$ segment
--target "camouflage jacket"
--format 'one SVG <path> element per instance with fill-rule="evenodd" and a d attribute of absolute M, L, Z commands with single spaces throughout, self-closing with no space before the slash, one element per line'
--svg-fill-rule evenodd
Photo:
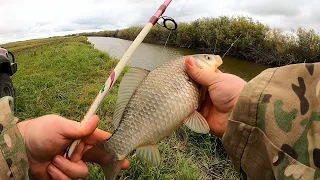
<path fill-rule="evenodd" d="M 313 64 L 298 64 L 286 66 L 278 68 L 271 68 L 264 71 L 259 75 L 253 79 L 245 86 L 237 103 L 233 111 L 228 124 L 227 130 L 222 139 L 225 148 L 237 170 L 241 171 L 245 179 L 320 179 L 320 99 L 319 95 L 320 91 L 320 63 Z"/>
<path fill-rule="evenodd" d="M 25 179 L 29 179 L 28 174 L 28 163 L 26 155 L 26 152 L 23 139 L 20 133 L 16 124 L 17 122 L 17 118 L 14 118 L 13 111 L 13 99 L 10 97 L 5 97 L 0 99 L 0 148 L 1 152 L 0 157 L 0 180 L 14 179 L 18 180 Z"/>

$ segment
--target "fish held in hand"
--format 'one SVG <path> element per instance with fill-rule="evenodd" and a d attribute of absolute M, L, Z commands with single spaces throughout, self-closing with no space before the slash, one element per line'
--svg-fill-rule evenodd
<path fill-rule="evenodd" d="M 107 179 L 115 179 L 119 171 L 124 160 L 129 153 L 136 149 L 136 154 L 143 159 L 150 163 L 156 165 L 160 164 L 160 154 L 158 148 L 158 143 L 184 124 L 192 130 L 198 133 L 208 133 L 210 129 L 205 119 L 197 110 L 201 94 L 200 85 L 195 82 L 190 78 L 185 70 L 185 62 L 186 56 L 181 58 L 167 62 L 160 66 L 150 72 L 139 68 L 130 68 L 121 81 L 118 93 L 118 97 L 113 119 L 115 130 L 111 138 L 88 150 L 84 155 L 83 160 L 89 160 L 101 165 Z M 222 59 L 218 55 L 198 54 L 192 56 L 197 66 L 203 69 L 212 68 L 213 72 L 222 64 Z M 96 156 L 96 160 L 91 158 Z"/>

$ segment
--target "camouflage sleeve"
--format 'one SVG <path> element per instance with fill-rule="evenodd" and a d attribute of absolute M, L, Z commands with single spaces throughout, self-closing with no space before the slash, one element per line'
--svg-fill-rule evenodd
<path fill-rule="evenodd" d="M 275 68 L 271 68 L 264 71 L 252 80 L 245 86 L 241 95 L 230 118 L 228 125 L 227 130 L 222 139 L 223 144 L 237 170 L 242 172 L 243 176 L 248 179 L 320 179 L 320 94 L 320 63 L 313 64 L 299 64 Z"/>
<path fill-rule="evenodd" d="M 17 120 L 13 114 L 13 99 L 10 97 L 5 97 L 0 99 L 0 134 L 1 132 L 0 141 L 0 148 L 1 152 L 0 157 L 0 180 L 15 179 L 29 179 L 28 174 L 28 163 L 25 149 L 24 142 L 16 124 Z"/>

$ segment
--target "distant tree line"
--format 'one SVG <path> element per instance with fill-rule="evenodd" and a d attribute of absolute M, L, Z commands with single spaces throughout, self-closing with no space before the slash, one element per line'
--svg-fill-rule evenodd
<path fill-rule="evenodd" d="M 276 66 L 305 62 L 315 62 L 320 60 L 320 36 L 313 30 L 307 30 L 302 28 L 289 32 L 278 29 L 273 29 L 257 21 L 253 21 L 252 18 L 239 16 L 240 17 L 230 17 L 222 16 L 218 18 L 202 18 L 189 23 L 178 23 L 178 29 L 172 32 L 168 44 L 180 47 L 196 49 L 201 50 L 207 53 L 214 53 L 222 56 L 231 47 L 228 56 L 247 59 L 256 63 L 265 64 Z M 113 37 L 130 40 L 134 40 L 143 27 L 139 26 L 120 30 L 85 33 L 79 35 Z M 158 44 L 164 44 L 170 32 L 171 31 L 156 25 L 147 36 L 143 42 Z"/>

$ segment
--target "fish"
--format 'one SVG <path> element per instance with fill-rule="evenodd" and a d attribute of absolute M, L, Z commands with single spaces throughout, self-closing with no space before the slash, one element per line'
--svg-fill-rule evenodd
<path fill-rule="evenodd" d="M 118 96 L 115 110 L 113 116 L 113 123 L 115 130 L 110 138 L 88 150 L 83 156 L 83 160 L 90 159 L 91 161 L 101 165 L 106 179 L 115 179 L 121 168 L 123 162 L 128 154 L 136 149 L 136 155 L 152 165 L 160 165 L 160 154 L 158 148 L 158 143 L 184 124 L 194 132 L 206 134 L 210 131 L 208 123 L 205 119 L 197 110 L 200 105 L 201 93 L 201 86 L 189 77 L 185 69 L 185 62 L 186 56 L 184 56 L 165 63 L 150 71 L 134 67 L 130 68 L 123 78 L 119 85 Z M 211 68 L 215 71 L 223 62 L 220 56 L 212 54 L 196 54 L 192 56 L 196 65 L 202 69 Z M 92 159 L 92 154 L 95 154 L 94 159 Z"/>

